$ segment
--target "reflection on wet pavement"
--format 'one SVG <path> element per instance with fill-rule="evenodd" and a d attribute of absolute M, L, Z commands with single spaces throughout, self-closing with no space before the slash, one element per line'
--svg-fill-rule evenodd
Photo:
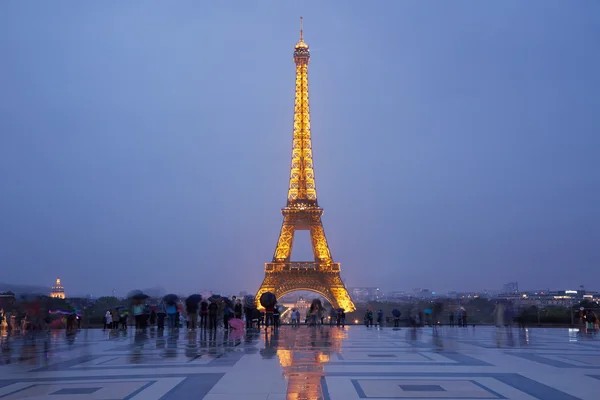
<path fill-rule="evenodd" d="M 345 327 L 284 327 L 280 329 L 249 333 L 193 331 L 117 331 L 83 330 L 68 334 L 62 331 L 15 334 L 0 330 L 0 399 L 23 398 L 171 399 L 190 398 L 223 399 L 347 399 L 370 398 L 485 398 L 592 399 L 600 388 L 600 341 L 592 334 L 581 333 L 575 329 L 518 329 L 483 327 L 471 328 L 371 329 L 361 326 Z"/>

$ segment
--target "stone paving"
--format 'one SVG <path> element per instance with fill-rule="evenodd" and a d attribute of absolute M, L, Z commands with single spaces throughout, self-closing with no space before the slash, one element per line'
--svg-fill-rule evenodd
<path fill-rule="evenodd" d="M 99 399 L 104 400 L 127 399 L 262 399 L 540 399 L 547 400 L 600 399 L 600 340 L 572 329 L 461 328 L 381 329 L 354 326 L 345 328 L 327 327 L 284 327 L 277 331 L 248 334 L 191 332 L 184 330 L 175 333 L 150 331 L 141 333 L 82 330 L 70 335 L 60 331 L 35 335 L 1 335 L 0 374 L 0 399 Z"/>

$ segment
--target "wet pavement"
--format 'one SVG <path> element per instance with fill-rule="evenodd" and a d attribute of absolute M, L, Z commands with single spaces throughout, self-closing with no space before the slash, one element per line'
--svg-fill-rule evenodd
<path fill-rule="evenodd" d="M 600 340 L 572 329 L 550 329 L 534 328 L 525 330 L 488 327 L 400 329 L 385 328 L 381 330 L 359 326 L 340 328 L 326 326 L 316 328 L 283 326 L 278 331 L 254 333 L 250 335 L 180 331 L 176 333 L 150 331 L 141 333 L 83 330 L 68 335 L 63 331 L 37 334 L 15 335 L 0 334 L 0 399 L 142 399 L 146 400 L 159 399 L 355 399 L 364 398 L 393 399 L 531 399 L 556 400 L 600 398 Z"/>

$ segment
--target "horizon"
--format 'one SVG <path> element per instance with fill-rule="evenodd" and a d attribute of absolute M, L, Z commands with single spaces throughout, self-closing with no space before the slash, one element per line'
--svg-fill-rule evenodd
<path fill-rule="evenodd" d="M 316 183 L 326 236 L 347 287 L 378 286 L 388 293 L 395 287 L 424 287 L 446 292 L 471 287 L 492 287 L 516 280 L 523 287 L 575 287 L 600 279 L 600 210 L 600 174 L 597 97 L 600 86 L 600 55 L 593 51 L 600 33 L 600 3 L 567 4 L 534 2 L 426 4 L 395 3 L 373 8 L 352 0 L 342 9 L 335 5 L 245 4 L 233 10 L 224 5 L 184 1 L 175 6 L 149 1 L 142 10 L 132 4 L 39 4 L 33 9 L 19 2 L 5 5 L 0 20 L 0 48 L 7 57 L 0 79 L 0 178 L 5 188 L 0 204 L 3 227 L 0 231 L 0 262 L 12 280 L 42 287 L 60 277 L 67 291 L 76 286 L 82 293 L 125 293 L 137 287 L 162 287 L 190 293 L 207 286 L 256 292 L 264 276 L 264 263 L 271 260 L 281 225 L 290 171 L 294 101 L 293 48 L 299 37 L 298 17 L 304 16 L 304 39 L 312 51 L 308 72 Z M 299 231 L 292 256 L 296 260 L 312 259 L 308 236 Z"/>

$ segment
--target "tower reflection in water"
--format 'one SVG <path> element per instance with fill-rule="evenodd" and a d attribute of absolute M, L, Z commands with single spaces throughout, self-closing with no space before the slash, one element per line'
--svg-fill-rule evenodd
<path fill-rule="evenodd" d="M 281 329 L 265 335 L 265 348 L 261 351 L 261 355 L 266 358 L 277 356 L 283 369 L 283 373 L 287 380 L 287 400 L 323 399 L 324 366 L 333 355 L 341 353 L 342 341 L 348 335 L 344 328 L 330 327 L 299 327 L 290 329 Z"/>

